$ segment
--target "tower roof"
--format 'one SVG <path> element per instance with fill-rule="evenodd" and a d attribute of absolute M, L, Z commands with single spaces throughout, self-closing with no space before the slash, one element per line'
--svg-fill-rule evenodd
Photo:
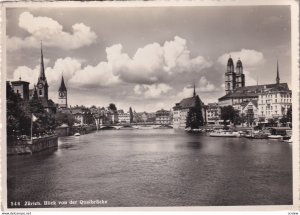
<path fill-rule="evenodd" d="M 195 83 L 194 83 L 193 96 L 194 98 L 196 96 Z"/>
<path fill-rule="evenodd" d="M 241 60 L 239 58 L 236 65 L 236 67 L 243 67 L 242 64 Z"/>
<path fill-rule="evenodd" d="M 59 92 L 63 92 L 67 91 L 64 81 L 63 75 L 62 77 L 61 84 L 59 88 Z"/>
<path fill-rule="evenodd" d="M 227 66 L 232 66 L 233 64 L 233 58 L 232 60 L 231 55 L 228 60 Z"/>
<path fill-rule="evenodd" d="M 42 45 L 42 41 L 41 44 L 41 56 L 40 65 L 40 69 L 39 80 L 46 80 L 46 78 L 44 68 L 43 54 Z"/>
<path fill-rule="evenodd" d="M 276 80 L 276 84 L 279 84 L 280 83 L 279 70 L 278 63 L 278 59 L 277 62 L 277 73 Z"/>

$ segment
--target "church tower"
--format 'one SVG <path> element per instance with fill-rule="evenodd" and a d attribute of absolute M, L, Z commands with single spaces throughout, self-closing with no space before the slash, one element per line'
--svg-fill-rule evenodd
<path fill-rule="evenodd" d="M 276 84 L 279 84 L 280 83 L 279 70 L 278 63 L 278 59 L 277 62 L 277 73 L 276 80 Z"/>
<path fill-rule="evenodd" d="M 58 91 L 59 109 L 60 108 L 67 108 L 67 90 L 65 85 L 63 76 L 62 75 L 61 84 Z"/>
<path fill-rule="evenodd" d="M 227 72 L 225 74 L 225 90 L 226 94 L 230 93 L 235 89 L 236 81 L 236 75 L 234 71 L 234 66 L 232 58 L 231 57 L 228 59 L 227 68 Z"/>
<path fill-rule="evenodd" d="M 40 69 L 40 73 L 38 79 L 37 85 L 38 97 L 41 98 L 46 98 L 44 99 L 48 100 L 48 86 L 49 88 L 45 74 L 44 68 L 43 53 L 42 46 L 42 42 L 41 44 L 41 54 Z"/>
<path fill-rule="evenodd" d="M 243 66 L 241 61 L 240 58 L 237 62 L 236 67 L 236 84 L 235 88 L 244 87 L 245 85 L 245 75 L 243 73 Z"/>

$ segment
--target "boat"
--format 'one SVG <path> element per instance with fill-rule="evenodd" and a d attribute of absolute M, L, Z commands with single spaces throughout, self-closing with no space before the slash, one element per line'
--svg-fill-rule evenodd
<path fill-rule="evenodd" d="M 269 135 L 268 138 L 271 139 L 282 139 L 283 136 L 281 135 Z"/>
<path fill-rule="evenodd" d="M 283 142 L 290 143 L 292 143 L 292 139 L 291 138 L 287 140 L 283 140 Z"/>
<path fill-rule="evenodd" d="M 74 136 L 80 136 L 80 133 L 75 133 Z"/>
<path fill-rule="evenodd" d="M 211 132 L 209 135 L 209 136 L 214 137 L 240 137 L 240 133 L 239 132 L 227 131 L 213 131 L 215 132 Z"/>

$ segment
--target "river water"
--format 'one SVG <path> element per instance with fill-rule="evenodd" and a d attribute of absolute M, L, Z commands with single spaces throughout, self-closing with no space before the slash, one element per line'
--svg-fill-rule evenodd
<path fill-rule="evenodd" d="M 113 130 L 99 131 L 78 137 L 74 136 L 59 138 L 59 148 L 31 155 L 17 156 L 9 156 L 7 161 L 8 169 L 8 208 L 19 202 L 21 207 L 88 207 L 92 206 L 101 207 L 119 206 L 123 207 L 132 206 L 204 206 L 237 205 L 281 205 L 292 204 L 292 148 L 290 144 L 280 142 L 276 140 L 253 140 L 242 138 L 230 138 L 210 137 L 203 134 L 196 134 L 170 129 L 155 129 L 151 130 Z M 67 205 L 59 205 L 57 201 L 68 201 Z M 43 203 L 45 201 L 55 201 L 52 206 Z"/>

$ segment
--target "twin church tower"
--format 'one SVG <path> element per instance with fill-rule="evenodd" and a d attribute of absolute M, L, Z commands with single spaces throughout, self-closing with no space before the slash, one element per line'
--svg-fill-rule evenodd
<path fill-rule="evenodd" d="M 232 92 L 237 88 L 246 86 L 245 85 L 245 76 L 243 73 L 243 67 L 242 63 L 240 59 L 237 61 L 236 68 L 236 73 L 234 70 L 234 64 L 232 59 L 231 56 L 230 57 L 228 60 L 227 67 L 227 71 L 225 74 L 225 93 L 227 94 Z"/>

